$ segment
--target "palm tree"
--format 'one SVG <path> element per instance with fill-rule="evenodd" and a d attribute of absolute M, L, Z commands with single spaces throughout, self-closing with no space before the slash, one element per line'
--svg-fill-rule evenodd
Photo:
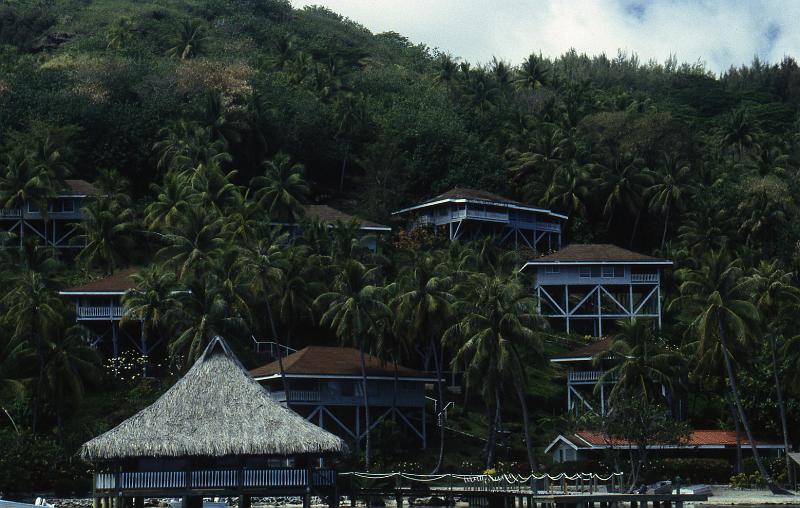
<path fill-rule="evenodd" d="M 290 157 L 283 153 L 278 153 L 273 159 L 264 163 L 265 175 L 252 178 L 251 187 L 258 189 L 255 196 L 267 211 L 273 220 L 286 220 L 295 223 L 303 216 L 303 205 L 309 192 L 309 188 L 304 178 L 304 167 L 300 164 L 291 162 Z"/>
<path fill-rule="evenodd" d="M 106 35 L 107 45 L 107 49 L 111 49 L 118 50 L 124 48 L 129 43 L 133 36 L 133 32 L 134 26 L 133 22 L 129 17 L 123 16 L 114 21 L 109 28 Z"/>
<path fill-rule="evenodd" d="M 156 335 L 160 342 L 162 337 L 159 331 L 165 323 L 165 316 L 168 310 L 168 305 L 172 298 L 175 290 L 175 274 L 156 265 L 144 268 L 132 276 L 134 287 L 123 295 L 122 301 L 125 311 L 122 321 L 138 320 L 140 324 L 140 349 L 143 355 L 147 355 L 154 345 L 148 346 L 151 331 L 156 331 Z M 147 377 L 147 363 L 143 367 L 143 375 Z"/>
<path fill-rule="evenodd" d="M 19 367 L 28 363 L 31 358 L 35 359 L 35 356 L 25 341 L 18 340 L 11 336 L 4 334 L 0 336 L 0 391 L 3 395 L 0 399 L 0 403 L 13 401 L 22 398 L 25 393 L 27 382 L 25 378 L 25 370 Z"/>
<path fill-rule="evenodd" d="M 435 82 L 443 83 L 450 89 L 457 76 L 458 70 L 458 59 L 447 53 L 443 53 L 438 56 L 436 63 L 436 72 L 434 78 Z"/>
<path fill-rule="evenodd" d="M 177 120 L 160 129 L 158 134 L 160 139 L 152 147 L 158 155 L 157 167 L 164 169 L 183 171 L 202 163 L 208 164 L 230 162 L 231 156 L 227 152 L 227 147 L 225 141 L 220 139 L 214 139 L 210 128 L 201 126 L 194 122 L 183 120 Z"/>
<path fill-rule="evenodd" d="M 438 352 L 442 347 L 442 335 L 453 317 L 452 306 L 455 298 L 452 292 L 453 283 L 451 278 L 440 273 L 438 260 L 429 254 L 414 254 L 410 264 L 399 275 L 398 292 L 391 303 L 395 317 L 394 323 L 395 333 L 398 337 L 405 335 L 408 342 L 422 341 L 421 347 L 428 347 L 433 356 L 437 379 L 437 389 L 440 409 L 445 406 L 444 392 L 442 384 L 443 370 L 442 364 L 444 360 Z M 444 453 L 444 422 L 439 421 L 440 441 L 438 458 L 434 473 L 438 472 L 442 465 Z"/>
<path fill-rule="evenodd" d="M 623 208 L 635 217 L 631 234 L 630 245 L 633 243 L 644 206 L 643 198 L 644 192 L 652 183 L 652 178 L 642 159 L 618 156 L 614 158 L 613 165 L 604 172 L 604 179 L 609 192 L 603 207 L 603 213 L 608 219 L 608 227 L 610 227 L 617 210 Z"/>
<path fill-rule="evenodd" d="M 499 414 L 499 394 L 504 382 L 510 382 L 516 391 L 522 411 L 524 432 L 529 463 L 532 472 L 538 469 L 529 429 L 529 417 L 526 398 L 527 373 L 522 356 L 523 351 L 541 355 L 542 347 L 541 340 L 534 331 L 542 322 L 537 315 L 535 302 L 516 275 L 508 277 L 476 274 L 474 284 L 475 300 L 459 300 L 461 320 L 444 334 L 447 341 L 457 341 L 459 345 L 452 363 L 466 366 L 465 378 L 468 386 L 482 386 L 488 409 L 493 401 Z M 493 462 L 493 446 L 495 430 L 490 417 L 490 434 L 487 443 L 486 468 L 491 467 Z"/>
<path fill-rule="evenodd" d="M 778 265 L 777 261 L 768 262 L 763 260 L 754 271 L 753 276 L 756 282 L 755 295 L 755 303 L 766 325 L 766 334 L 769 341 L 774 385 L 776 393 L 783 437 L 787 472 L 787 478 L 791 477 L 793 469 L 789 460 L 788 426 L 782 388 L 779 375 L 777 340 L 783 328 L 787 328 L 792 325 L 783 317 L 790 314 L 800 300 L 800 290 L 793 285 L 793 273 L 782 270 Z"/>
<path fill-rule="evenodd" d="M 32 431 L 36 434 L 44 389 L 46 356 L 50 345 L 50 338 L 56 336 L 62 325 L 62 301 L 41 274 L 29 271 L 19 277 L 18 284 L 1 299 L 7 310 L 7 315 L 12 317 L 13 339 L 27 343 L 36 356 L 38 368 L 37 380 L 33 390 L 32 415 Z"/>
<path fill-rule="evenodd" d="M 133 239 L 130 235 L 135 226 L 132 209 L 126 207 L 122 207 L 106 198 L 100 198 L 82 209 L 82 220 L 75 225 L 78 235 L 74 238 L 78 242 L 85 243 L 77 258 L 88 267 L 99 265 L 105 268 L 105 274 L 112 274 L 118 266 L 127 259 L 134 245 Z"/>
<path fill-rule="evenodd" d="M 724 119 L 724 123 L 720 128 L 720 145 L 724 148 L 734 148 L 740 162 L 743 158 L 745 149 L 755 145 L 758 134 L 758 127 L 746 108 L 740 107 L 730 112 Z"/>
<path fill-rule="evenodd" d="M 679 352 L 670 350 L 662 337 L 653 335 L 653 325 L 650 321 L 634 320 L 618 322 L 619 332 L 615 335 L 608 351 L 599 354 L 593 359 L 596 366 L 607 366 L 597 382 L 595 389 L 596 393 L 604 383 L 613 382 L 614 386 L 609 396 L 612 401 L 625 395 L 652 400 L 660 399 L 662 387 L 673 393 L 675 388 L 674 380 L 681 380 L 685 367 L 685 360 Z"/>
<path fill-rule="evenodd" d="M 236 202 L 239 192 L 239 188 L 231 182 L 236 177 L 236 171 L 224 172 L 216 162 L 202 163 L 191 169 L 186 170 L 183 174 L 186 178 L 201 206 L 212 208 L 221 213 L 232 203 Z"/>
<path fill-rule="evenodd" d="M 321 274 L 316 272 L 314 264 L 309 262 L 309 249 L 301 245 L 294 245 L 284 251 L 283 275 L 279 280 L 275 292 L 277 297 L 276 308 L 281 320 L 285 325 L 287 334 L 286 345 L 290 347 L 292 333 L 296 324 L 307 319 L 314 321 L 313 303 L 315 295 L 322 294 L 324 287 L 319 281 Z"/>
<path fill-rule="evenodd" d="M 349 260 L 344 262 L 334 279 L 331 290 L 322 294 L 313 302 L 322 312 L 320 324 L 331 328 L 343 344 L 350 344 L 354 342 L 360 353 L 362 382 L 362 391 L 365 414 L 365 469 L 370 470 L 371 439 L 369 403 L 365 361 L 365 355 L 371 344 L 371 340 L 382 334 L 385 326 L 383 322 L 391 313 L 384 300 L 384 289 L 381 285 L 380 268 L 368 268 L 358 261 Z"/>
<path fill-rule="evenodd" d="M 571 217 L 586 217 L 587 209 L 587 202 L 591 194 L 590 190 L 594 182 L 587 167 L 579 164 L 575 161 L 557 167 L 553 174 L 551 183 L 546 192 L 544 197 L 548 205 L 556 208 Z"/>
<path fill-rule="evenodd" d="M 673 209 L 682 210 L 685 199 L 692 190 L 690 179 L 692 175 L 690 167 L 679 160 L 677 155 L 664 153 L 661 171 L 654 173 L 655 183 L 646 190 L 646 197 L 649 201 L 650 209 L 664 215 L 664 225 L 660 247 L 663 252 L 669 226 L 670 216 Z"/>
<path fill-rule="evenodd" d="M 763 479 L 772 490 L 777 490 L 762 461 L 755 443 L 748 420 L 743 408 L 736 381 L 736 377 L 731 360 L 731 352 L 734 347 L 748 348 L 760 323 L 759 311 L 750 299 L 754 288 L 754 280 L 745 276 L 738 260 L 731 261 L 723 250 L 708 255 L 699 269 L 678 269 L 680 295 L 669 306 L 682 309 L 689 321 L 689 333 L 696 334 L 699 341 L 698 353 L 703 354 L 719 347 L 733 400 L 740 420 L 750 444 L 757 467 Z"/>
<path fill-rule="evenodd" d="M 241 141 L 241 136 L 240 131 L 245 127 L 234 112 L 226 106 L 225 99 L 222 93 L 216 92 L 209 92 L 206 94 L 204 107 L 201 113 L 201 124 L 207 128 L 210 133 L 211 140 L 222 142 L 222 146 L 227 147 L 232 143 L 237 143 Z"/>
<path fill-rule="evenodd" d="M 157 256 L 164 260 L 166 264 L 175 267 L 179 279 L 183 280 L 186 275 L 195 273 L 208 266 L 220 252 L 225 245 L 225 240 L 222 234 L 224 222 L 213 210 L 209 211 L 200 207 L 189 207 L 183 216 L 181 222 L 169 232 L 160 236 L 166 245 L 158 251 Z"/>
<path fill-rule="evenodd" d="M 171 170 L 165 176 L 161 187 L 154 183 L 150 185 L 151 190 L 156 196 L 155 200 L 148 204 L 145 210 L 144 222 L 148 229 L 152 231 L 174 227 L 178 224 L 180 219 L 186 212 L 188 208 L 197 202 L 198 198 L 189 185 L 188 177 Z"/>
<path fill-rule="evenodd" d="M 0 167 L 3 175 L 0 179 L 0 206 L 4 208 L 20 208 L 26 203 L 34 204 L 46 215 L 48 201 L 56 197 L 61 183 L 48 171 L 36 167 L 30 159 L 19 156 L 7 155 L 5 161 Z"/>
<path fill-rule="evenodd" d="M 191 19 L 183 19 L 176 32 L 173 47 L 167 50 L 166 54 L 184 60 L 192 58 L 197 56 L 203 52 L 207 37 L 203 26 Z"/>
<path fill-rule="evenodd" d="M 521 88 L 534 90 L 548 85 L 551 77 L 551 70 L 546 60 L 532 53 L 526 59 L 521 65 L 517 73 L 517 77 L 515 81 Z"/>

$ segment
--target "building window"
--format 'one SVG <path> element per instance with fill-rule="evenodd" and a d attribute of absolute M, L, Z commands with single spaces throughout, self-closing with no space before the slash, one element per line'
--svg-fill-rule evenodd
<path fill-rule="evenodd" d="M 28 211 L 31 212 L 40 212 L 38 204 L 34 202 L 28 202 Z"/>
<path fill-rule="evenodd" d="M 579 272 L 579 276 L 582 278 L 587 278 L 591 277 L 591 267 L 585 266 L 581 266 Z"/>
<path fill-rule="evenodd" d="M 591 275 L 593 278 L 597 278 L 601 277 L 601 267 L 599 266 L 593 266 L 591 269 Z"/>
<path fill-rule="evenodd" d="M 603 266 L 602 269 L 602 277 L 605 278 L 613 278 L 614 276 L 614 267 L 612 266 Z"/>
<path fill-rule="evenodd" d="M 550 274 L 555 274 L 560 273 L 560 267 L 555 265 L 546 265 L 545 269 L 545 273 Z"/>
<path fill-rule="evenodd" d="M 625 276 L 625 272 L 624 267 L 620 266 L 615 266 L 614 269 L 614 277 L 619 278 L 621 278 Z"/>
<path fill-rule="evenodd" d="M 73 200 L 69 199 L 62 201 L 62 207 L 64 212 L 73 212 L 74 210 L 74 204 Z"/>
<path fill-rule="evenodd" d="M 341 390 L 342 396 L 348 397 L 352 397 L 355 395 L 355 391 L 354 382 L 350 381 L 341 381 Z"/>

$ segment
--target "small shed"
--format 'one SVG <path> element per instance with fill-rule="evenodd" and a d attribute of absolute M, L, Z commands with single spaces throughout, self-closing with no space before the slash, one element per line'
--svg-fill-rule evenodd
<path fill-rule="evenodd" d="M 248 508 L 251 496 L 302 495 L 307 507 L 312 494 L 331 496 L 336 503 L 336 471 L 329 467 L 322 467 L 323 459 L 345 451 L 345 444 L 340 438 L 314 425 L 278 403 L 248 374 L 222 338 L 216 337 L 186 375 L 151 405 L 107 432 L 85 443 L 80 450 L 81 457 L 95 465 L 94 498 L 106 501 L 116 499 L 124 505 L 142 506 L 145 497 L 179 497 L 184 499 L 184 508 L 201 507 L 203 497 L 240 496 L 239 507 Z"/>

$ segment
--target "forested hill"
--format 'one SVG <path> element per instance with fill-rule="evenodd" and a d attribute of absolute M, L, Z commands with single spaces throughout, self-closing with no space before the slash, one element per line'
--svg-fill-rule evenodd
<path fill-rule="evenodd" d="M 285 1 L 196 0 L 144 1 L 104 0 L 7 1 L 0 9 L 0 131 L 5 153 L 47 143 L 77 177 L 95 180 L 100 170 L 113 168 L 132 182 L 136 205 L 150 199 L 150 183 L 160 184 L 173 153 L 183 151 L 191 158 L 228 153 L 221 165 L 241 185 L 263 171 L 261 162 L 282 151 L 305 166 L 314 201 L 329 202 L 373 219 L 386 220 L 390 210 L 461 183 L 569 212 L 573 239 L 595 239 L 630 244 L 635 217 L 641 215 L 633 244 L 646 251 L 659 247 L 668 209 L 667 241 L 674 238 L 680 227 L 708 239 L 737 236 L 754 249 L 788 258 L 794 251 L 795 170 L 799 165 L 797 107 L 800 96 L 800 71 L 792 58 L 772 66 L 757 62 L 715 78 L 700 65 L 640 63 L 634 56 L 594 57 L 570 53 L 553 60 L 533 54 L 525 62 L 470 63 L 411 42 L 397 33 L 372 34 L 360 25 L 323 8 L 294 9 Z M 653 199 L 642 190 L 657 183 L 687 188 L 674 198 Z M 714 192 L 689 193 L 689 189 L 713 186 Z"/>

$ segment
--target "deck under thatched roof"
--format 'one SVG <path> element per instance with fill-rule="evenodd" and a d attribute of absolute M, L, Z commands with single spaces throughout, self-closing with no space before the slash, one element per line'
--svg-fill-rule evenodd
<path fill-rule="evenodd" d="M 185 376 L 152 404 L 116 427 L 84 444 L 79 452 L 86 460 L 104 460 L 135 457 L 235 456 L 317 454 L 342 451 L 346 447 L 340 438 L 316 426 L 272 399 L 262 386 L 252 379 L 223 340 L 217 336 L 209 345 L 203 354 Z"/>

